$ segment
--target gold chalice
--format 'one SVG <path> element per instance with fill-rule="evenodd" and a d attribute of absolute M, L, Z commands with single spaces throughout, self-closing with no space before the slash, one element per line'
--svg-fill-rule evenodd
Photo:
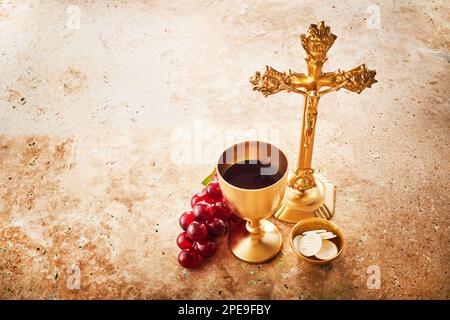
<path fill-rule="evenodd" d="M 220 157 L 217 166 L 218 179 L 224 197 L 232 210 L 248 222 L 235 225 L 230 232 L 229 241 L 230 249 L 239 259 L 251 263 L 260 263 L 268 261 L 278 253 L 282 244 L 282 237 L 275 225 L 265 219 L 271 216 L 281 204 L 286 186 L 288 169 L 287 159 L 283 152 L 269 143 L 257 141 L 246 141 L 234 145 L 224 151 Z"/>

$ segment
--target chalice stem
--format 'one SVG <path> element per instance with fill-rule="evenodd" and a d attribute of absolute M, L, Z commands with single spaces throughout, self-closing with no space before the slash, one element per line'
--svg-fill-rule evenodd
<path fill-rule="evenodd" d="M 258 234 L 262 232 L 263 230 L 263 225 L 261 221 L 262 220 L 252 221 L 254 220 L 249 220 L 247 223 L 246 227 L 248 231 L 252 234 Z"/>

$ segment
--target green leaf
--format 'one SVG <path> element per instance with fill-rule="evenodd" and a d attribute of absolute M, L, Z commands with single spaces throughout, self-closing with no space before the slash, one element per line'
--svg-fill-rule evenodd
<path fill-rule="evenodd" d="M 201 182 L 204 186 L 206 186 L 211 182 L 213 177 L 216 172 L 216 168 L 214 167 L 213 171 Z"/>

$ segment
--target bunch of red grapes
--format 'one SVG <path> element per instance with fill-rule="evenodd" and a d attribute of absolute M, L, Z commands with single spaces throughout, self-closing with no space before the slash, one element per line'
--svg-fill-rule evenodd
<path fill-rule="evenodd" d="M 241 219 L 235 215 L 227 205 L 221 191 L 217 178 L 217 174 L 214 174 L 212 180 L 201 192 L 194 194 L 191 200 L 191 205 L 192 211 L 187 211 L 182 214 L 179 219 L 179 224 L 184 231 L 178 235 L 176 242 L 181 251 L 178 256 L 178 260 L 180 265 L 185 268 L 197 268 L 204 259 L 212 257 L 215 253 L 217 249 L 216 238 L 221 236 L 228 232 L 232 223 L 241 221 Z"/>

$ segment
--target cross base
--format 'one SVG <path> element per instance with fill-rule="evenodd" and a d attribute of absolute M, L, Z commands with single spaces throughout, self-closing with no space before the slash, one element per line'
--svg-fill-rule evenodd
<path fill-rule="evenodd" d="M 334 184 L 319 174 L 313 174 L 316 182 L 316 187 L 300 192 L 288 186 L 286 188 L 285 194 L 281 205 L 274 215 L 274 217 L 284 222 L 295 223 L 306 218 L 317 217 L 327 219 L 331 219 L 335 212 L 335 202 L 336 188 Z"/>

